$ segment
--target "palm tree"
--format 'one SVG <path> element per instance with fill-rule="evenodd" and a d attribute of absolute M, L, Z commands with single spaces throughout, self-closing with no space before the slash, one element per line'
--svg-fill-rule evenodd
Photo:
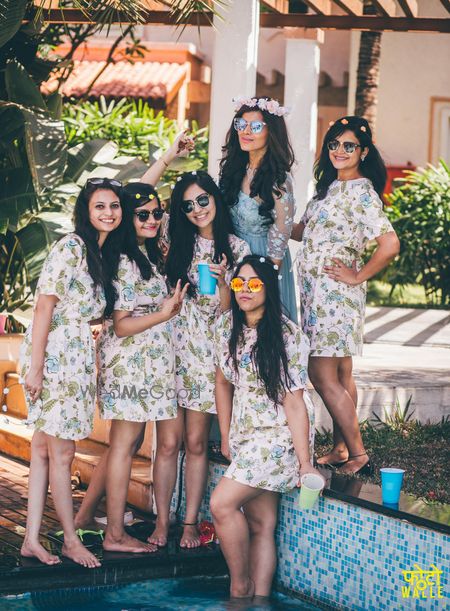
<path fill-rule="evenodd" d="M 357 83 L 355 101 L 355 114 L 366 118 L 373 132 L 375 131 L 377 112 L 379 79 L 380 73 L 380 61 L 381 41 L 382 33 L 375 31 L 363 31 L 361 34 L 358 63 L 357 76 Z M 364 14 L 375 14 L 375 11 L 370 1 L 364 0 Z"/>

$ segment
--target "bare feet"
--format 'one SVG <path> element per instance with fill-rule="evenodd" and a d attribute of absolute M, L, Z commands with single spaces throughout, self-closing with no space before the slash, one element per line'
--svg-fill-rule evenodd
<path fill-rule="evenodd" d="M 230 598 L 235 599 L 237 598 L 242 599 L 246 599 L 253 598 L 255 591 L 255 587 L 254 582 L 250 579 L 246 580 L 248 581 L 239 584 L 231 583 L 230 592 Z"/>
<path fill-rule="evenodd" d="M 163 547 L 167 545 L 168 534 L 169 526 L 159 524 L 157 519 L 155 529 L 152 534 L 148 537 L 147 541 L 152 544 L 156 545 L 159 547 Z"/>
<path fill-rule="evenodd" d="M 96 568 L 101 566 L 100 561 L 88 550 L 84 546 L 78 538 L 68 540 L 65 538 L 61 553 L 66 557 L 79 564 L 87 568 Z"/>
<path fill-rule="evenodd" d="M 114 538 L 107 533 L 103 545 L 103 549 L 106 551 L 120 552 L 135 553 L 148 553 L 157 551 L 158 549 L 157 545 L 150 543 L 143 542 L 125 533 L 118 538 Z"/>
<path fill-rule="evenodd" d="M 197 525 L 185 525 L 184 527 L 182 536 L 180 542 L 180 547 L 187 548 L 195 548 L 199 547 L 201 543 L 200 540 L 200 534 Z"/>
<path fill-rule="evenodd" d="M 30 558 L 34 557 L 43 563 L 49 565 L 59 564 L 61 561 L 59 557 L 55 555 L 51 554 L 38 542 L 33 543 L 28 541 L 25 539 L 22 545 L 20 552 L 22 556 Z"/>
<path fill-rule="evenodd" d="M 350 458 L 342 467 L 338 469 L 338 473 L 346 475 L 351 475 L 355 474 L 365 467 L 370 461 L 368 456 L 365 452 L 364 454 Z M 364 470 L 368 471 L 369 469 Z"/>
<path fill-rule="evenodd" d="M 325 466 L 328 465 L 339 465 L 339 463 L 344 463 L 348 458 L 348 450 L 341 450 L 333 448 L 331 452 L 317 459 L 317 464 Z"/>
<path fill-rule="evenodd" d="M 74 519 L 75 530 L 81 529 L 86 530 L 86 529 L 93 530 L 98 530 L 99 526 L 96 522 L 93 517 L 87 517 L 83 518 L 77 514 Z"/>

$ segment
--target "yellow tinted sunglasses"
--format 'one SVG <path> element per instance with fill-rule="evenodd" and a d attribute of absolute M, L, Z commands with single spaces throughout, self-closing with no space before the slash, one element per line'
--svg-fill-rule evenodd
<path fill-rule="evenodd" d="M 246 284 L 249 291 L 253 293 L 256 293 L 261 291 L 264 285 L 263 281 L 257 277 L 253 277 L 246 281 L 239 277 L 236 277 L 231 280 L 230 287 L 233 292 L 241 292 Z"/>

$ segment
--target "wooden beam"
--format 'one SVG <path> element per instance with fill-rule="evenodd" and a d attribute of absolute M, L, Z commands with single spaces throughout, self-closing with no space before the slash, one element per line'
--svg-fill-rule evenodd
<path fill-rule="evenodd" d="M 450 0 L 441 0 L 441 3 L 447 11 L 448 12 L 450 13 Z"/>
<path fill-rule="evenodd" d="M 304 0 L 305 3 L 317 13 L 323 15 L 331 15 L 331 4 L 330 0 Z"/>
<path fill-rule="evenodd" d="M 289 0 L 261 0 L 261 4 L 270 9 L 278 13 L 285 14 L 289 13 Z"/>
<path fill-rule="evenodd" d="M 418 7 L 417 0 L 397 0 L 399 4 L 406 16 L 412 18 L 417 17 L 418 13 Z"/>
<path fill-rule="evenodd" d="M 372 3 L 377 12 L 382 15 L 389 17 L 395 17 L 396 11 L 396 5 L 394 0 L 372 0 Z"/>
<path fill-rule="evenodd" d="M 341 8 L 347 13 L 355 16 L 359 16 L 363 15 L 363 4 L 362 0 L 334 0 L 334 3 Z"/>
<path fill-rule="evenodd" d="M 292 27 L 322 29 L 384 31 L 382 30 L 405 32 L 409 31 L 422 32 L 433 32 L 450 33 L 450 18 L 431 18 L 419 17 L 415 18 L 401 17 L 367 16 L 334 15 L 300 14 L 292 14 L 262 13 L 260 17 L 260 26 L 272 28 Z M 53 10 L 43 11 L 42 16 L 44 22 L 57 24 L 74 23 L 93 23 L 92 19 L 81 11 L 76 9 Z M 167 11 L 151 11 L 145 15 L 143 23 L 161 25 L 174 25 Z M 190 20 L 189 25 L 210 26 L 213 14 L 194 13 Z M 127 24 L 123 14 L 117 12 L 113 22 Z M 33 11 L 28 13 L 24 22 L 28 22 L 33 19 L 35 13 Z"/>

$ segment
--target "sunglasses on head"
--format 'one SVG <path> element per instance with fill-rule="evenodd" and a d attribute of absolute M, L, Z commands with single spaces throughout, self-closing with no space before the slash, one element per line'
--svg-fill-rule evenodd
<path fill-rule="evenodd" d="M 240 132 L 245 131 L 248 125 L 250 126 L 251 133 L 256 134 L 261 133 L 266 123 L 262 121 L 257 120 L 248 122 L 241 117 L 234 119 L 234 126 L 235 130 Z"/>
<path fill-rule="evenodd" d="M 194 210 L 196 203 L 199 207 L 204 208 L 208 206 L 210 202 L 210 197 L 208 193 L 203 193 L 193 200 L 183 200 L 181 203 L 181 208 L 184 213 L 187 214 L 191 213 Z"/>
<path fill-rule="evenodd" d="M 256 293 L 261 291 L 264 285 L 264 283 L 261 279 L 257 277 L 253 277 L 246 281 L 239 277 L 236 277 L 231 280 L 230 287 L 235 293 L 240 292 L 244 289 L 245 283 L 249 291 L 253 293 Z"/>
<path fill-rule="evenodd" d="M 94 178 L 88 178 L 86 182 L 87 185 L 93 185 L 95 186 L 104 185 L 116 187 L 122 187 L 122 182 L 118 180 L 114 179 L 97 177 L 92 177 Z"/>
<path fill-rule="evenodd" d="M 134 214 L 138 219 L 140 222 L 144 222 L 148 220 L 151 214 L 156 222 L 162 219 L 164 212 L 161 208 L 156 208 L 152 210 L 143 210 L 135 212 L 134 213 Z"/>
<path fill-rule="evenodd" d="M 329 151 L 337 151 L 340 147 L 341 143 L 345 153 L 351 154 L 358 148 L 362 146 L 356 143 L 347 141 L 342 143 L 337 140 L 338 139 L 333 139 L 327 143 L 327 147 Z"/>

